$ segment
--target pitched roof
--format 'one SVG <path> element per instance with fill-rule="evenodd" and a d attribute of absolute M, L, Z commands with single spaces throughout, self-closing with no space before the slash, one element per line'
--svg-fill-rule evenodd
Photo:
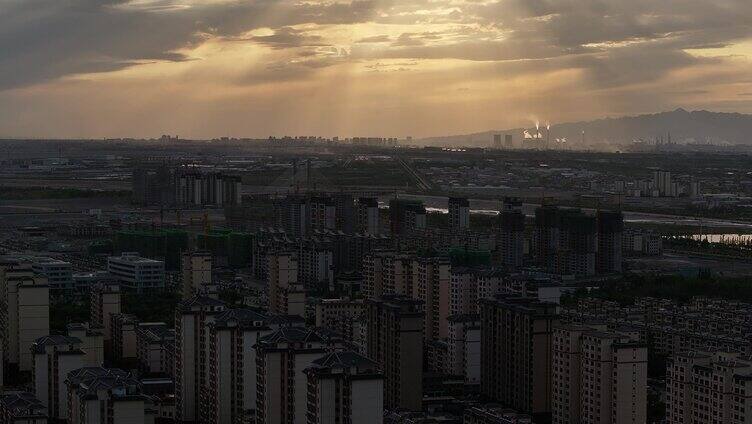
<path fill-rule="evenodd" d="M 376 369 L 377 365 L 375 362 L 358 353 L 351 351 L 343 351 L 328 354 L 312 362 L 313 368 L 347 368 L 356 367 L 360 369 Z"/>

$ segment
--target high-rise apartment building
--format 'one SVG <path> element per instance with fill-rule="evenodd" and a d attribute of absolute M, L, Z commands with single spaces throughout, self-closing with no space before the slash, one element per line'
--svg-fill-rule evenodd
<path fill-rule="evenodd" d="M 666 420 L 667 424 L 690 423 L 721 423 L 738 424 L 752 422 L 752 360 L 736 352 L 711 352 L 689 351 L 672 356 L 667 363 L 666 386 Z"/>
<path fill-rule="evenodd" d="M 138 319 L 135 315 L 129 314 L 122 313 L 110 315 L 111 321 L 110 325 L 112 332 L 112 358 L 118 362 L 132 362 L 136 365 L 138 351 L 137 350 L 137 339 L 136 330 L 139 325 Z"/>
<path fill-rule="evenodd" d="M 268 424 L 307 424 L 308 396 L 308 388 L 305 370 L 312 365 L 314 361 L 327 353 L 328 346 L 318 333 L 310 329 L 295 327 L 279 329 L 260 338 L 255 346 L 257 362 L 257 387 L 256 422 Z"/>
<path fill-rule="evenodd" d="M 181 267 L 183 284 L 182 291 L 183 299 L 189 299 L 194 296 L 197 292 L 206 286 L 212 284 L 212 256 L 210 252 L 206 251 L 184 252 L 181 258 Z"/>
<path fill-rule="evenodd" d="M 191 299 L 181 303 L 176 310 L 175 325 L 175 414 L 177 420 L 190 423 L 199 422 L 201 415 L 200 411 L 203 392 L 207 386 L 208 368 L 208 338 L 206 332 L 206 326 L 217 315 L 225 311 L 226 305 L 219 300 L 204 296 L 196 296 Z"/>
<path fill-rule="evenodd" d="M 30 371 L 32 366 L 32 360 L 31 347 L 35 340 L 49 334 L 49 288 L 44 277 L 35 276 L 31 264 L 16 258 L 5 257 L 0 260 L 0 294 L 2 298 L 0 304 L 0 321 L 2 333 L 3 350 L 6 363 L 17 364 L 21 371 Z"/>
<path fill-rule="evenodd" d="M 154 424 L 156 412 L 154 405 L 154 399 L 144 393 L 143 385 L 136 378 L 122 370 L 86 367 L 75 370 L 67 375 L 65 382 L 68 393 L 68 398 L 67 402 L 69 422 L 80 424 L 97 424 L 101 423 L 116 424 Z"/>
<path fill-rule="evenodd" d="M 268 317 L 260 312 L 249 309 L 228 309 L 215 317 L 206 327 L 206 335 L 208 339 L 208 379 L 203 401 L 203 423 L 220 424 L 233 424 L 255 418 L 257 387 L 257 367 L 255 346 L 262 337 L 272 332 Z"/>
<path fill-rule="evenodd" d="M 170 371 L 172 366 L 168 361 L 175 361 L 170 350 L 170 345 L 174 345 L 175 335 L 175 331 L 162 322 L 157 323 L 141 323 L 135 328 L 136 348 L 136 357 L 138 361 L 138 366 L 142 375 L 157 375 L 161 376 L 170 375 Z"/>
<path fill-rule="evenodd" d="M 334 200 L 330 197 L 322 196 L 324 197 L 313 197 L 308 200 L 308 222 L 311 230 L 335 230 L 337 222 L 337 209 Z"/>
<path fill-rule="evenodd" d="M 671 172 L 663 170 L 657 170 L 653 172 L 653 189 L 657 192 L 658 196 L 663 197 L 673 197 L 677 196 L 676 184 L 672 182 Z"/>
<path fill-rule="evenodd" d="M 328 243 L 320 243 L 319 239 L 308 240 L 301 240 L 297 257 L 298 271 L 298 278 L 303 287 L 311 289 L 329 289 L 331 284 L 333 284 L 335 267 L 333 254 L 330 246 L 327 246 Z"/>
<path fill-rule="evenodd" d="M 242 179 L 238 176 L 227 175 L 219 172 L 212 172 L 206 173 L 188 168 L 181 168 L 175 171 L 175 200 L 178 205 L 210 205 L 217 206 L 240 205 L 242 192 Z"/>
<path fill-rule="evenodd" d="M 294 254 L 289 252 L 276 252 L 267 255 L 268 271 L 268 284 L 269 312 L 273 314 L 305 315 L 305 291 L 302 284 L 298 282 L 298 261 Z"/>
<path fill-rule="evenodd" d="M 465 267 L 452 267 L 450 272 L 448 310 L 449 315 L 458 315 L 476 312 L 478 305 L 478 292 L 477 269 Z"/>
<path fill-rule="evenodd" d="M 552 398 L 553 404 L 552 422 L 556 424 L 605 423 L 642 423 L 646 422 L 647 364 L 647 347 L 639 342 L 639 334 L 633 331 L 607 331 L 604 325 L 590 326 L 567 324 L 558 326 L 554 329 Z"/>
<path fill-rule="evenodd" d="M 389 204 L 389 212 L 391 229 L 392 235 L 401 235 L 416 230 L 424 229 L 426 226 L 426 210 L 422 203 L 423 202 L 401 199 L 392 199 Z"/>
<path fill-rule="evenodd" d="M 454 230 L 467 230 L 469 227 L 470 208 L 468 199 L 464 198 L 459 198 L 451 197 L 448 202 L 448 215 L 450 228 Z"/>
<path fill-rule="evenodd" d="M 623 256 L 622 251 L 623 242 L 622 241 L 624 229 L 624 219 L 621 212 L 609 211 L 598 211 L 596 215 L 597 225 L 597 242 L 596 271 L 599 273 L 620 273 L 622 269 Z"/>
<path fill-rule="evenodd" d="M 533 250 L 538 264 L 551 272 L 564 275 L 591 276 L 595 274 L 596 268 L 597 236 L 597 227 L 595 217 L 587 215 L 577 209 L 565 209 L 552 206 L 545 206 L 536 209 L 536 225 L 533 240 Z"/>
<path fill-rule="evenodd" d="M 71 323 L 66 326 L 68 336 L 81 340 L 81 347 L 85 354 L 84 362 L 84 366 L 102 366 L 104 362 L 104 336 L 101 329 L 94 329 L 90 328 L 88 323 Z"/>
<path fill-rule="evenodd" d="M 545 419 L 551 415 L 551 408 L 553 327 L 559 322 L 557 305 L 538 301 L 530 298 L 500 295 L 493 299 L 481 301 L 481 392 L 485 397 L 513 408 L 518 411 Z"/>
<path fill-rule="evenodd" d="M 359 198 L 356 206 L 357 224 L 357 231 L 361 233 L 374 234 L 380 234 L 380 212 L 377 198 Z"/>
<path fill-rule="evenodd" d="M 367 356 L 378 364 L 384 376 L 384 409 L 404 408 L 410 410 L 422 410 L 423 335 L 424 315 L 422 302 L 403 296 L 385 296 L 382 298 L 368 301 L 367 324 Z"/>
<path fill-rule="evenodd" d="M 428 340 L 437 340 L 446 338 L 448 332 L 446 318 L 450 315 L 451 265 L 448 258 L 419 258 L 415 259 L 412 267 L 413 279 L 413 298 L 421 301 L 425 309 L 424 337 Z"/>
<path fill-rule="evenodd" d="M 33 355 L 32 380 L 36 396 L 48 410 L 51 418 L 63 420 L 68 419 L 68 394 L 65 379 L 70 372 L 85 366 L 85 352 L 81 350 L 82 342 L 78 338 L 60 335 L 55 335 L 38 338 L 30 348 Z"/>
<path fill-rule="evenodd" d="M 339 299 L 322 299 L 316 304 L 315 321 L 316 327 L 324 327 L 329 328 L 339 333 L 346 339 L 350 341 L 354 341 L 356 328 L 355 322 L 365 315 L 366 307 L 365 303 L 362 299 L 354 300 L 347 298 Z"/>
<path fill-rule="evenodd" d="M 110 283 L 103 283 L 97 284 L 91 287 L 90 296 L 90 314 L 89 321 L 91 329 L 98 329 L 103 332 L 105 351 L 110 352 L 112 339 L 111 320 L 112 315 L 121 313 L 121 298 L 120 285 L 115 282 Z"/>
<path fill-rule="evenodd" d="M 347 423 L 370 424 L 381 424 L 383 420 L 383 377 L 378 371 L 376 363 L 357 353 L 349 351 L 331 353 L 313 361 L 306 371 L 308 388 L 307 407 L 307 424 Z"/>
<path fill-rule="evenodd" d="M 505 209 L 500 212 L 499 219 L 499 231 L 497 241 L 497 248 L 499 256 L 499 262 L 506 267 L 514 269 L 522 266 L 524 259 L 525 231 L 525 215 L 519 210 L 512 209 L 510 210 Z"/>
<path fill-rule="evenodd" d="M 450 375 L 462 376 L 466 384 L 480 384 L 481 355 L 481 332 L 480 317 L 477 313 L 467 314 L 452 315 L 447 318 L 448 323 L 447 352 L 447 366 L 446 373 Z"/>

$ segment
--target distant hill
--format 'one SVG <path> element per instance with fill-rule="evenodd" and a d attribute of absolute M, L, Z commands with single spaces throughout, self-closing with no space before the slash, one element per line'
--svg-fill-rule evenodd
<path fill-rule="evenodd" d="M 733 113 L 723 113 L 704 111 L 688 111 L 680 108 L 673 111 L 627 117 L 601 119 L 593 121 L 558 124 L 551 127 L 550 138 L 553 145 L 555 138 L 566 138 L 569 145 L 573 147 L 582 144 L 583 132 L 586 145 L 631 143 L 636 140 L 654 141 L 662 138 L 664 143 L 668 142 L 669 134 L 673 143 L 687 143 L 685 142 L 724 144 L 752 144 L 752 115 Z M 429 138 L 418 140 L 421 144 L 444 146 L 490 146 L 494 134 L 512 134 L 516 147 L 521 145 L 525 128 L 498 130 L 472 134 Z M 541 129 L 542 136 L 546 138 L 546 129 Z"/>

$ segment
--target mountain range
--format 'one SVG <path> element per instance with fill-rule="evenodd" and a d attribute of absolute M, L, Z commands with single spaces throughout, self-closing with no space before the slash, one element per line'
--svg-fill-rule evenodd
<path fill-rule="evenodd" d="M 567 139 L 566 143 L 570 148 L 579 145 L 592 146 L 602 144 L 620 145 L 637 141 L 669 143 L 732 144 L 730 145 L 752 144 L 752 115 L 736 113 L 725 113 L 706 111 L 690 111 L 680 108 L 673 111 L 625 117 L 600 119 L 592 121 L 565 123 L 552 125 L 548 136 L 546 128 L 539 129 L 542 139 L 548 138 L 551 145 L 555 144 L 556 139 Z M 420 144 L 439 146 L 473 146 L 486 147 L 491 146 L 494 134 L 501 134 L 503 139 L 506 134 L 512 134 L 515 146 L 519 146 L 531 140 L 524 140 L 524 132 L 535 134 L 537 130 L 533 127 L 489 131 L 465 135 L 435 137 L 418 140 Z"/>

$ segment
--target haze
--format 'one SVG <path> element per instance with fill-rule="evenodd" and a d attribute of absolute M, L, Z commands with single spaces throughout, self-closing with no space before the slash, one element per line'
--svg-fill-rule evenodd
<path fill-rule="evenodd" d="M 659 111 L 678 107 L 752 113 L 752 2 L 746 0 L 377 0 L 348 2 L 268 0 L 234 1 L 224 0 L 0 0 L 0 137 L 153 137 L 166 132 L 193 139 L 222 136 L 263 137 L 270 135 L 373 136 L 431 136 L 522 126 L 537 119 L 556 122 Z"/>

